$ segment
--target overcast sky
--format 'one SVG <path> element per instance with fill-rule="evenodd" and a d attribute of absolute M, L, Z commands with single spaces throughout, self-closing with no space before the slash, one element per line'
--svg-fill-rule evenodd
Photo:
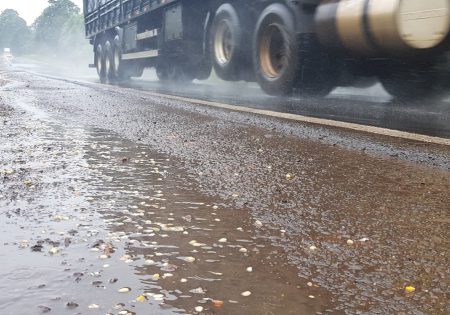
<path fill-rule="evenodd" d="M 28 25 L 32 24 L 34 21 L 42 12 L 48 5 L 48 0 L 0 0 L 0 11 L 3 11 L 5 9 L 12 9 L 16 10 L 23 19 L 25 19 Z M 82 4 L 83 0 L 71 0 L 82 9 Z"/>

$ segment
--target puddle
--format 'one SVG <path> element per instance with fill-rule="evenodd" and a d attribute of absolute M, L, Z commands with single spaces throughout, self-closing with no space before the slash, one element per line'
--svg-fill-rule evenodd
<path fill-rule="evenodd" d="M 147 146 L 131 143 L 102 130 L 72 125 L 70 121 L 59 122 L 27 108 L 28 114 L 8 117 L 9 122 L 0 128 L 4 138 L 1 157 L 0 232 L 3 236 L 0 257 L 3 263 L 0 273 L 0 304 L 5 314 L 37 314 L 41 313 L 70 314 L 200 314 L 314 314 L 326 309 L 329 298 L 323 290 L 297 276 L 297 270 L 287 264 L 284 252 L 270 245 L 270 240 L 255 238 L 258 227 L 245 209 L 235 209 L 222 200 L 200 194 L 190 179 L 177 167 L 175 162 L 153 152 Z"/>

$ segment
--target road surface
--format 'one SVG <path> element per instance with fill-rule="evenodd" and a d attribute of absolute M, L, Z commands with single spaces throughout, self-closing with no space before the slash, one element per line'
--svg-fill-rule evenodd
<path fill-rule="evenodd" d="M 389 112 L 403 112 L 403 121 L 413 122 L 418 117 L 427 117 L 418 128 L 398 127 L 392 130 L 382 123 L 361 124 L 361 115 L 347 115 L 340 120 L 319 110 L 313 115 L 320 120 L 311 120 L 307 111 L 323 102 L 325 111 L 338 112 L 335 102 L 342 103 L 338 91 L 327 100 L 308 100 L 303 110 L 283 110 L 291 107 L 277 99 L 259 95 L 257 88 L 237 84 L 229 98 L 225 89 L 197 84 L 181 87 L 166 87 L 151 81 L 135 80 L 127 86 L 99 85 L 94 78 L 58 74 L 35 67 L 1 67 L 0 74 L 0 106 L 2 146 L 0 157 L 0 229 L 2 236 L 0 282 L 2 311 L 6 314 L 430 314 L 449 314 L 450 202 L 450 147 L 445 100 L 432 104 L 441 111 L 429 113 L 415 105 L 410 109 L 393 104 Z M 367 102 L 353 96 L 351 104 L 346 110 L 360 112 Z M 377 113 L 387 105 L 375 98 L 377 105 L 368 105 Z"/>

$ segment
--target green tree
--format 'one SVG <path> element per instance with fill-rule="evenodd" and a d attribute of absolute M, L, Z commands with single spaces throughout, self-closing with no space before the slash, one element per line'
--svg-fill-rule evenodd
<path fill-rule="evenodd" d="M 73 17 L 79 15 L 80 10 L 71 0 L 48 0 L 49 5 L 36 20 L 33 25 L 35 32 L 35 39 L 37 44 L 42 47 L 54 48 L 58 46 L 65 23 Z"/>
<path fill-rule="evenodd" d="M 67 53 L 74 55 L 78 55 L 89 54 L 91 49 L 85 36 L 84 19 L 83 15 L 79 14 L 73 16 L 66 21 L 62 28 L 59 41 L 59 48 L 62 52 Z"/>
<path fill-rule="evenodd" d="M 3 50 L 3 48 L 11 48 L 13 52 L 19 54 L 24 52 L 29 46 L 31 35 L 30 29 L 28 27 L 24 19 L 22 19 L 16 11 L 11 9 L 5 9 L 0 15 L 0 49 Z"/>

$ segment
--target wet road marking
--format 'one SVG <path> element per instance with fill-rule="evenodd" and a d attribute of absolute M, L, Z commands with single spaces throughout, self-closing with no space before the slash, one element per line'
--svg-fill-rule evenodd
<path fill-rule="evenodd" d="M 144 94 L 155 97 L 160 97 L 172 100 L 180 101 L 223 109 L 227 109 L 235 111 L 249 113 L 278 118 L 325 126 L 351 130 L 385 136 L 440 145 L 450 146 L 450 139 L 424 135 L 408 132 L 385 128 L 333 120 L 306 116 L 297 114 L 287 113 L 241 106 L 197 99 L 146 91 L 140 91 Z"/>

